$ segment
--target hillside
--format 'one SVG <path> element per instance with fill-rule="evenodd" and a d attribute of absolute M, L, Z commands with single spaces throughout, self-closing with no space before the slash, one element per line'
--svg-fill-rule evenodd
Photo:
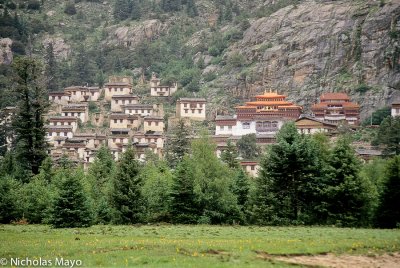
<path fill-rule="evenodd" d="M 209 117 L 231 112 L 234 105 L 268 88 L 273 88 L 288 95 L 290 99 L 305 106 L 306 112 L 322 92 L 345 91 L 356 101 L 361 104 L 361 114 L 364 119 L 374 110 L 386 106 L 400 96 L 400 2 L 395 0 L 375 1 L 329 1 L 325 0 L 311 1 L 290 0 L 238 1 L 233 0 L 163 1 L 138 0 L 132 1 L 76 1 L 68 4 L 75 7 L 76 15 L 65 14 L 67 1 L 42 1 L 39 10 L 20 8 L 23 1 L 14 0 L 17 9 L 9 9 L 10 15 L 16 12 L 21 20 L 27 22 L 29 35 L 24 42 L 26 53 L 31 53 L 43 59 L 48 59 L 47 44 L 53 43 L 53 52 L 57 60 L 52 91 L 74 84 L 103 84 L 109 74 L 134 75 L 138 91 L 143 91 L 152 72 L 157 72 L 166 84 L 177 80 L 183 90 L 177 91 L 177 96 L 204 96 L 210 102 Z M 2 62 L 9 63 L 12 56 L 8 45 L 2 45 Z M 124 8 L 125 2 L 131 2 L 130 8 Z M 2 7 L 11 1 L 2 0 Z"/>

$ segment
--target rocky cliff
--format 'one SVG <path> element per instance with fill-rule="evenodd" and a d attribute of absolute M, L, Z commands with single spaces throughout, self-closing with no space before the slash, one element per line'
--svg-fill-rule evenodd
<path fill-rule="evenodd" d="M 249 68 L 258 79 L 247 84 L 245 80 L 238 80 L 235 74 L 240 69 L 234 69 L 222 79 L 227 88 L 249 88 L 248 92 L 259 92 L 269 87 L 288 94 L 290 98 L 298 103 L 305 105 L 306 111 L 322 92 L 347 91 L 353 99 L 361 104 L 362 114 L 364 118 L 373 110 L 387 105 L 400 96 L 400 1 L 394 0 L 385 3 L 377 1 L 305 1 L 296 6 L 288 6 L 267 17 L 261 18 L 252 22 L 250 27 L 245 31 L 243 39 L 228 49 L 230 54 L 239 53 L 245 56 L 246 62 L 252 64 Z"/>

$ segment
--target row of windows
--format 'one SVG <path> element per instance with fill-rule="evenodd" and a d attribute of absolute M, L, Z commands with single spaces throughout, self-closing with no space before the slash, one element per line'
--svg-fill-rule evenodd
<path fill-rule="evenodd" d="M 278 122 L 276 121 L 268 121 L 260 122 L 262 121 L 257 121 L 256 123 L 256 127 L 259 128 L 268 128 L 272 127 L 273 128 L 277 128 L 278 126 Z"/>
<path fill-rule="evenodd" d="M 72 132 L 48 132 L 50 133 L 47 135 L 52 136 L 63 136 L 67 137 L 69 135 L 67 134 Z"/>
<path fill-rule="evenodd" d="M 227 128 L 228 130 L 232 130 L 232 126 L 220 126 L 220 130 L 223 130 Z"/>
<path fill-rule="evenodd" d="M 170 88 L 154 88 L 153 87 L 154 91 L 158 91 L 162 92 L 163 91 L 167 92 L 169 89 Z"/>
<path fill-rule="evenodd" d="M 132 104 L 132 100 L 127 101 L 129 100 L 121 100 L 121 103 L 124 104 L 129 104 L 127 103 Z M 117 100 L 115 100 L 115 104 L 118 104 L 119 101 Z"/>
<path fill-rule="evenodd" d="M 148 126 L 151 126 L 153 122 L 149 121 L 147 122 Z M 154 122 L 156 127 L 157 126 L 159 125 L 159 122 L 158 121 Z"/>
<path fill-rule="evenodd" d="M 81 112 L 74 113 L 74 112 L 69 113 L 65 112 L 64 111 L 63 116 L 76 116 L 80 117 L 81 113 Z"/>
<path fill-rule="evenodd" d="M 198 114 L 201 114 L 202 113 L 202 109 L 198 109 Z M 194 114 L 195 113 L 195 109 L 191 109 L 191 113 Z M 188 113 L 189 109 L 184 109 L 185 113 Z"/>
<path fill-rule="evenodd" d="M 124 90 L 124 88 L 109 88 L 109 92 L 111 92 L 113 90 L 115 92 L 117 92 L 119 90 L 121 92 L 125 91 Z"/>
<path fill-rule="evenodd" d="M 198 107 L 199 108 L 203 108 L 203 104 L 199 103 L 200 104 L 190 104 L 190 108 L 194 108 Z M 183 104 L 184 108 L 185 108 L 189 107 L 189 103 L 185 103 Z"/>
<path fill-rule="evenodd" d="M 130 109 L 128 110 L 130 114 L 131 113 L 133 112 L 137 114 L 139 113 L 146 113 L 145 112 L 144 108 L 143 110 L 142 108 L 141 112 L 139 111 L 141 110 L 134 110 Z M 147 110 L 146 109 L 147 113 L 151 113 L 151 110 Z"/>
<path fill-rule="evenodd" d="M 119 119 L 114 119 L 114 123 L 118 123 L 118 120 L 119 120 L 120 124 L 121 122 L 122 124 L 124 119 Z M 129 123 L 132 124 L 134 123 L 134 120 L 128 120 Z"/>
<path fill-rule="evenodd" d="M 56 123 L 60 123 L 62 124 L 57 124 L 53 122 L 53 123 L 50 124 L 53 125 L 72 125 L 72 122 L 58 122 Z"/>

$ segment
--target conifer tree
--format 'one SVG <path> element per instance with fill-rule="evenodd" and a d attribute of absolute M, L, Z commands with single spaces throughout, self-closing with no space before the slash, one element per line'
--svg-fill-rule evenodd
<path fill-rule="evenodd" d="M 114 12 L 113 10 L 114 19 L 117 21 L 121 21 L 129 18 L 131 14 L 132 9 L 132 5 L 130 1 L 128 0 L 116 0 L 115 4 L 114 5 Z"/>
<path fill-rule="evenodd" d="M 237 221 L 240 219 L 236 196 L 232 191 L 233 186 L 232 171 L 218 159 L 215 153 L 216 146 L 207 134 L 203 133 L 201 137 L 192 142 L 191 148 L 192 158 L 191 156 L 192 165 L 196 166 L 197 170 L 194 174 L 195 188 L 195 193 L 199 204 L 199 208 L 201 212 L 201 216 L 199 219 L 199 223 L 206 223 L 217 224 Z"/>
<path fill-rule="evenodd" d="M 86 227 L 91 226 L 93 218 L 88 200 L 81 181 L 77 173 L 70 173 L 66 170 L 62 170 L 61 179 L 58 191 L 58 195 L 55 199 L 51 209 L 51 218 L 49 222 L 54 228 L 63 228 Z"/>
<path fill-rule="evenodd" d="M 13 125 L 16 135 L 16 159 L 24 170 L 30 173 L 38 174 L 42 161 L 47 157 L 47 148 L 46 133 L 44 127 L 44 115 L 48 107 L 48 102 L 43 85 L 41 83 L 41 68 L 33 58 L 21 57 L 12 62 L 17 75 L 16 79 L 17 85 L 18 101 L 17 105 L 18 111 L 15 120 L 13 120 Z"/>
<path fill-rule="evenodd" d="M 378 206 L 376 217 L 377 226 L 383 228 L 398 228 L 400 225 L 400 167 L 400 156 L 396 156 L 388 162 L 386 169 L 386 182 L 384 186 L 379 207 Z"/>
<path fill-rule="evenodd" d="M 189 17 L 194 17 L 198 16 L 198 13 L 196 5 L 194 0 L 187 0 L 186 7 L 186 13 L 187 13 Z"/>
<path fill-rule="evenodd" d="M 243 169 L 240 168 L 237 173 L 235 177 L 233 189 L 233 193 L 237 196 L 238 205 L 239 205 L 242 211 L 243 211 L 248 200 L 248 198 L 250 187 L 249 178 L 248 176 Z"/>
<path fill-rule="evenodd" d="M 141 13 L 140 2 L 139 4 L 138 0 L 134 0 L 132 1 L 131 14 L 131 18 L 134 20 L 139 20 L 141 17 Z"/>
<path fill-rule="evenodd" d="M 107 146 L 101 146 L 96 155 L 94 162 L 90 165 L 87 178 L 90 185 L 90 189 L 91 195 L 94 201 L 94 205 L 95 221 L 101 223 L 108 223 L 111 219 L 111 211 L 109 208 L 110 204 L 109 195 L 112 179 L 114 175 L 116 167 L 110 151 Z"/>
<path fill-rule="evenodd" d="M 298 134 L 297 130 L 294 123 L 287 123 L 281 129 L 277 135 L 277 143 L 271 146 L 266 156 L 261 163 L 261 170 L 257 182 L 257 189 L 256 212 L 259 222 L 263 224 L 287 224 L 300 223 L 309 217 L 309 213 L 310 207 L 313 207 L 312 197 L 316 188 L 315 184 L 321 176 L 320 172 L 321 168 L 318 158 L 316 150 L 309 138 Z"/>
<path fill-rule="evenodd" d="M 243 135 L 238 141 L 236 145 L 239 151 L 240 155 L 243 159 L 249 160 L 257 158 L 260 154 L 260 149 L 257 145 L 256 136 L 255 134 L 246 134 L 248 135 Z"/>
<path fill-rule="evenodd" d="M 199 216 L 198 207 L 196 196 L 194 190 L 195 184 L 194 180 L 197 169 L 196 167 L 192 165 L 190 160 L 188 157 L 184 157 L 182 161 L 178 165 L 176 169 L 173 177 L 173 181 L 171 197 L 171 212 L 170 212 L 173 223 L 186 224 L 191 224 L 196 223 Z"/>
<path fill-rule="evenodd" d="M 142 181 L 139 175 L 140 170 L 138 161 L 135 158 L 135 151 L 130 146 L 122 156 L 120 161 L 118 164 L 115 176 L 113 180 L 113 187 L 111 195 L 111 199 L 112 205 L 115 210 L 115 219 L 116 223 L 126 224 L 133 223 L 140 223 L 143 210 L 143 202 L 141 192 Z"/>
<path fill-rule="evenodd" d="M 47 45 L 46 50 L 45 61 L 46 65 L 45 70 L 46 84 L 47 90 L 50 92 L 59 90 L 58 89 L 58 68 L 56 60 L 54 54 L 54 50 L 53 45 L 51 42 Z"/>
<path fill-rule="evenodd" d="M 400 117 L 394 117 L 389 116 L 383 120 L 379 128 L 376 139 L 373 144 L 381 145 L 385 145 L 384 153 L 387 155 L 395 154 L 400 156 Z"/>
<path fill-rule="evenodd" d="M 237 161 L 238 155 L 238 154 L 236 146 L 232 143 L 230 139 L 228 139 L 227 143 L 227 147 L 221 154 L 221 160 L 227 164 L 229 168 L 238 168 L 240 165 L 238 159 Z"/>
<path fill-rule="evenodd" d="M 166 157 L 170 166 L 174 167 L 180 162 L 184 155 L 188 153 L 190 146 L 190 142 L 189 137 L 190 133 L 183 120 L 181 118 L 177 125 L 174 129 L 172 134 L 167 144 L 167 155 Z"/>
<path fill-rule="evenodd" d="M 18 206 L 17 202 L 18 198 L 15 192 L 15 189 L 19 189 L 20 185 L 18 182 L 9 176 L 1 176 L 0 179 L 0 223 L 8 224 L 11 221 L 17 219 L 19 215 L 18 212 Z"/>
<path fill-rule="evenodd" d="M 375 193 L 373 184 L 366 178 L 359 175 L 360 167 L 361 163 L 357 158 L 354 151 L 351 147 L 347 138 L 340 138 L 337 142 L 330 156 L 329 165 L 330 170 L 325 174 L 327 178 L 323 190 L 325 197 L 327 216 L 327 223 L 348 226 L 360 226 L 368 224 L 371 217 L 371 203 L 375 198 Z"/>

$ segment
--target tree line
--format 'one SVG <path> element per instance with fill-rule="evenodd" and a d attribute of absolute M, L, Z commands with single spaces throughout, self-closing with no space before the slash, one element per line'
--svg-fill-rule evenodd
<path fill-rule="evenodd" d="M 299 134 L 293 123 L 286 123 L 277 135 L 277 143 L 269 146 L 262 155 L 261 168 L 258 178 L 250 178 L 243 170 L 238 162 L 236 146 L 230 144 L 219 160 L 215 153 L 216 146 L 206 132 L 193 141 L 180 127 L 176 127 L 164 161 L 149 151 L 144 162 L 137 160 L 134 148 L 129 146 L 118 162 L 114 161 L 110 150 L 104 146 L 100 148 L 94 161 L 86 173 L 81 166 L 75 167 L 67 157 L 61 159 L 56 167 L 48 157 L 42 162 L 39 172 L 27 181 L 19 181 L 15 175 L 17 163 L 14 155 L 8 152 L 1 162 L 0 199 L 0 222 L 7 223 L 23 219 L 31 223 L 48 223 L 56 227 L 81 227 L 96 224 L 139 224 L 164 222 L 176 224 L 247 224 L 270 225 L 334 225 L 339 226 L 396 228 L 400 222 L 399 204 L 400 156 L 393 156 L 386 159 L 379 159 L 363 164 L 356 156 L 347 137 L 341 137 L 332 145 L 323 134 L 308 136 Z"/>

